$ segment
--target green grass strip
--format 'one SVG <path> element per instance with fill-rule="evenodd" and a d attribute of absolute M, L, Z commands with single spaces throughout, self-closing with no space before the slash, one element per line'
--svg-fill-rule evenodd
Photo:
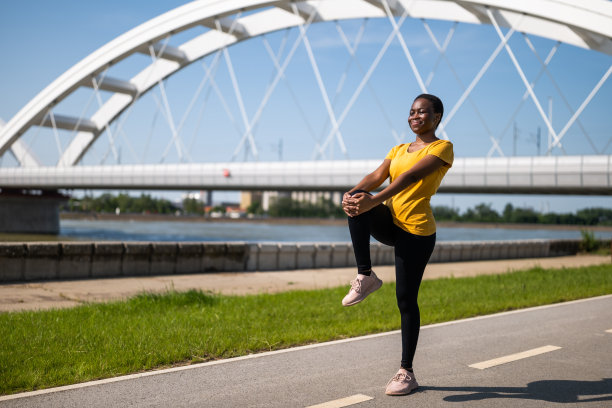
<path fill-rule="evenodd" d="M 232 357 L 253 353 L 398 329 L 400 323 L 394 294 L 395 284 L 388 283 L 361 305 L 345 309 L 339 304 L 348 287 L 311 291 L 301 291 L 249 296 L 222 296 L 193 291 L 183 293 L 143 294 L 126 301 L 103 304 L 89 304 L 75 308 L 45 311 L 0 313 L 0 394 L 7 394 L 75 383 L 175 365 Z M 538 268 L 514 273 L 468 278 L 446 278 L 423 282 L 419 299 L 423 325 L 503 311 L 612 293 L 612 264 L 591 267 L 543 270 Z"/>

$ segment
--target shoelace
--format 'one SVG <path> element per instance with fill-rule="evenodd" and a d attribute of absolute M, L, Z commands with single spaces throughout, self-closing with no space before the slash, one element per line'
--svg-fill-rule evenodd
<path fill-rule="evenodd" d="M 351 287 L 356 293 L 360 293 L 361 291 L 361 280 L 357 279 L 355 279 L 350 282 L 351 283 Z"/>
<path fill-rule="evenodd" d="M 404 381 L 409 382 L 411 379 L 410 375 L 405 373 L 397 373 L 392 379 L 391 381 L 403 382 Z"/>

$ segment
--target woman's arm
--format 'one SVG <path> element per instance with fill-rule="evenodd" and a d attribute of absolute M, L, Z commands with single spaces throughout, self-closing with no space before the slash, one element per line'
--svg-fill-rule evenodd
<path fill-rule="evenodd" d="M 348 208 L 352 203 L 351 193 L 358 190 L 371 191 L 378 187 L 389 177 L 390 159 L 385 159 L 377 169 L 367 175 L 354 187 L 343 195 L 342 203 L 342 207 L 346 214 L 350 216 L 351 214 Z"/>
<path fill-rule="evenodd" d="M 354 191 L 359 190 L 371 191 L 375 189 L 381 185 L 389 176 L 389 172 L 391 160 L 389 159 L 385 159 L 378 168 L 371 173 L 365 176 L 356 186 L 349 190 L 348 195 Z"/>
<path fill-rule="evenodd" d="M 427 155 L 411 168 L 400 175 L 388 186 L 379 193 L 374 196 L 362 193 L 358 193 L 352 196 L 346 207 L 345 212 L 352 216 L 361 214 L 382 203 L 386 200 L 407 188 L 407 187 L 430 174 L 446 164 L 443 160 L 433 155 Z"/>

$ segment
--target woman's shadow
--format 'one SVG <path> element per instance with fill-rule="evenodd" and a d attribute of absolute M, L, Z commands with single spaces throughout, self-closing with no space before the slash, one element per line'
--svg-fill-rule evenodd
<path fill-rule="evenodd" d="M 419 391 L 446 391 L 468 393 L 464 394 L 450 395 L 443 398 L 447 402 L 462 402 L 500 398 L 516 398 L 561 403 L 591 402 L 598 401 L 612 401 L 612 378 L 605 378 L 598 381 L 556 380 L 547 380 L 531 382 L 525 387 L 445 387 L 427 386 L 419 387 Z"/>

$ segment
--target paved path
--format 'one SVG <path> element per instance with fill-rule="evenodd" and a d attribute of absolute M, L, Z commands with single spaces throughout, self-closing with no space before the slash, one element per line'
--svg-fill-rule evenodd
<path fill-rule="evenodd" d="M 394 332 L 179 368 L 118 378 L 13 397 L 0 397 L 0 407 L 119 407 L 128 406 L 151 407 L 338 407 L 337 401 L 351 399 L 354 407 L 557 407 L 561 406 L 612 407 L 612 295 L 596 298 L 423 327 L 415 361 L 416 375 L 422 387 L 410 396 L 392 397 L 384 395 L 384 386 L 397 369 L 400 350 L 400 336 Z"/>
<path fill-rule="evenodd" d="M 104 301 L 129 297 L 143 291 L 163 291 L 173 288 L 177 290 L 197 289 L 225 294 L 269 293 L 290 290 L 326 288 L 347 285 L 355 275 L 355 268 L 336 268 L 289 271 L 231 273 L 216 273 L 146 277 L 134 277 L 65 281 L 56 281 L 10 284 L 0 285 L 0 311 L 43 309 L 59 307 L 71 307 L 84 302 Z M 452 276 L 456 277 L 503 273 L 513 270 L 525 269 L 537 266 L 548 268 L 571 267 L 610 263 L 610 256 L 582 255 L 578 256 L 447 263 L 430 263 L 425 271 L 425 279 Z M 394 268 L 390 266 L 375 267 L 377 275 L 387 282 L 394 281 Z"/>

